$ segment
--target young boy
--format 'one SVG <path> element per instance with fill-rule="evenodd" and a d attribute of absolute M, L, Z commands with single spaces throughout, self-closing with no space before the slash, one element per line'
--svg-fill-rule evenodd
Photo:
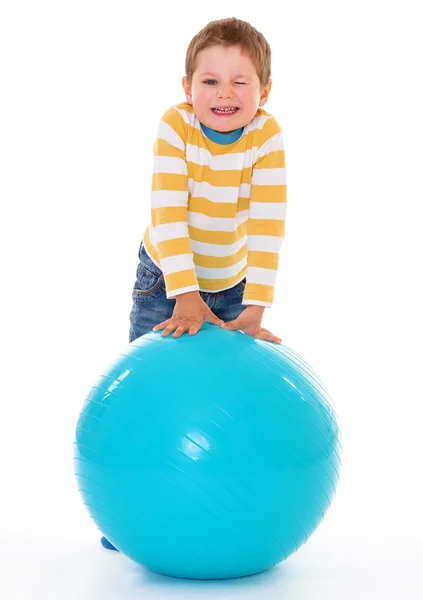
<path fill-rule="evenodd" d="M 180 337 L 184 332 L 194 336 L 206 321 L 230 329 L 235 329 L 260 339 L 281 343 L 281 339 L 261 326 L 264 310 L 272 306 L 280 249 L 285 233 L 286 188 L 284 147 L 281 129 L 274 116 L 262 109 L 270 93 L 271 50 L 263 35 L 245 21 L 231 18 L 211 22 L 192 39 L 186 53 L 186 75 L 182 80 L 186 101 L 172 106 L 162 115 L 154 148 L 151 206 L 151 221 L 146 229 L 140 246 L 137 276 L 133 291 L 133 305 L 130 315 L 130 342 L 150 331 L 164 330 L 162 336 Z M 102 538 L 103 546 L 115 549 L 106 538 Z"/>

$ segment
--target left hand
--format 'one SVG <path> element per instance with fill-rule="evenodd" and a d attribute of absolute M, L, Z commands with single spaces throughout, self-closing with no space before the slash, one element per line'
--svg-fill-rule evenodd
<path fill-rule="evenodd" d="M 241 330 L 246 334 L 256 338 L 277 343 L 278 344 L 282 343 L 282 339 L 274 335 L 268 330 L 262 327 L 261 328 L 261 323 L 264 311 L 264 307 L 249 305 L 235 320 L 225 323 L 220 327 L 230 330 Z"/>

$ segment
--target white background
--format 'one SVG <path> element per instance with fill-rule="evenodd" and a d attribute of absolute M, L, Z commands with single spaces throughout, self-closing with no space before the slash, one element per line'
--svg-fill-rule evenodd
<path fill-rule="evenodd" d="M 276 4 L 232 0 L 219 9 L 219 3 L 115 1 L 3 1 L 0 10 L 0 62 L 1 332 L 2 354 L 1 425 L 0 598 L 11 599 L 219 598 L 352 599 L 422 598 L 422 540 L 422 326 L 423 100 L 421 84 L 422 35 L 417 2 L 279 0 Z M 343 435 L 344 457 L 341 485 L 326 519 L 305 546 L 281 565 L 260 576 L 226 582 L 198 583 L 155 576 L 121 555 L 101 548 L 99 533 L 82 504 L 73 478 L 72 447 L 76 422 L 85 395 L 104 366 L 127 344 L 139 244 L 149 218 L 152 151 L 160 115 L 171 105 L 185 100 L 181 80 L 185 72 L 185 51 L 192 37 L 211 20 L 234 16 L 247 21 L 264 34 L 271 46 L 273 87 L 265 109 L 274 114 L 283 129 L 286 152 L 288 212 L 274 307 L 265 311 L 264 325 L 300 354 L 317 370 L 331 395 Z"/>

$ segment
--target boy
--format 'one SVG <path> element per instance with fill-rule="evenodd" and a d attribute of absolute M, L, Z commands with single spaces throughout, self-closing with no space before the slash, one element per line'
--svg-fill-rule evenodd
<path fill-rule="evenodd" d="M 152 180 L 151 221 L 144 234 L 139 253 L 139 262 L 130 317 L 130 342 L 151 330 L 163 330 L 163 337 L 175 331 L 173 337 L 179 337 L 185 332 L 195 336 L 205 320 L 230 329 L 238 329 L 257 338 L 280 343 L 281 339 L 261 327 L 264 309 L 272 306 L 280 249 L 284 236 L 286 198 L 285 165 L 282 132 L 275 118 L 260 107 L 266 103 L 271 89 L 270 70 L 270 47 L 262 35 L 246 22 L 232 18 L 211 22 L 193 38 L 187 50 L 186 73 L 182 80 L 187 101 L 173 106 L 162 116 L 154 149 L 154 171 Z"/>
<path fill-rule="evenodd" d="M 144 234 L 139 251 L 139 261 L 130 316 L 130 342 L 150 331 L 164 330 L 162 336 L 180 337 L 184 332 L 195 336 L 206 320 L 227 329 L 235 329 L 260 339 L 281 343 L 281 339 L 261 326 L 264 309 L 272 306 L 280 249 L 285 233 L 286 190 L 284 149 L 281 129 L 274 116 L 260 108 L 267 102 L 271 87 L 271 50 L 263 35 L 247 23 L 234 17 L 211 22 L 192 39 L 186 53 L 186 75 L 181 79 L 187 102 L 174 105 L 162 115 L 154 148 L 151 207 L 151 221 Z M 101 538 L 105 548 L 115 549 L 106 538 Z"/>

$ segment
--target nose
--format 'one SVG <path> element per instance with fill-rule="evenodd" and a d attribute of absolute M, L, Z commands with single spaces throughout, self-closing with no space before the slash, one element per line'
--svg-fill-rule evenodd
<path fill-rule="evenodd" d="M 233 88 L 232 84 L 221 84 L 221 86 L 219 86 L 218 95 L 219 98 L 233 98 L 234 95 Z"/>

